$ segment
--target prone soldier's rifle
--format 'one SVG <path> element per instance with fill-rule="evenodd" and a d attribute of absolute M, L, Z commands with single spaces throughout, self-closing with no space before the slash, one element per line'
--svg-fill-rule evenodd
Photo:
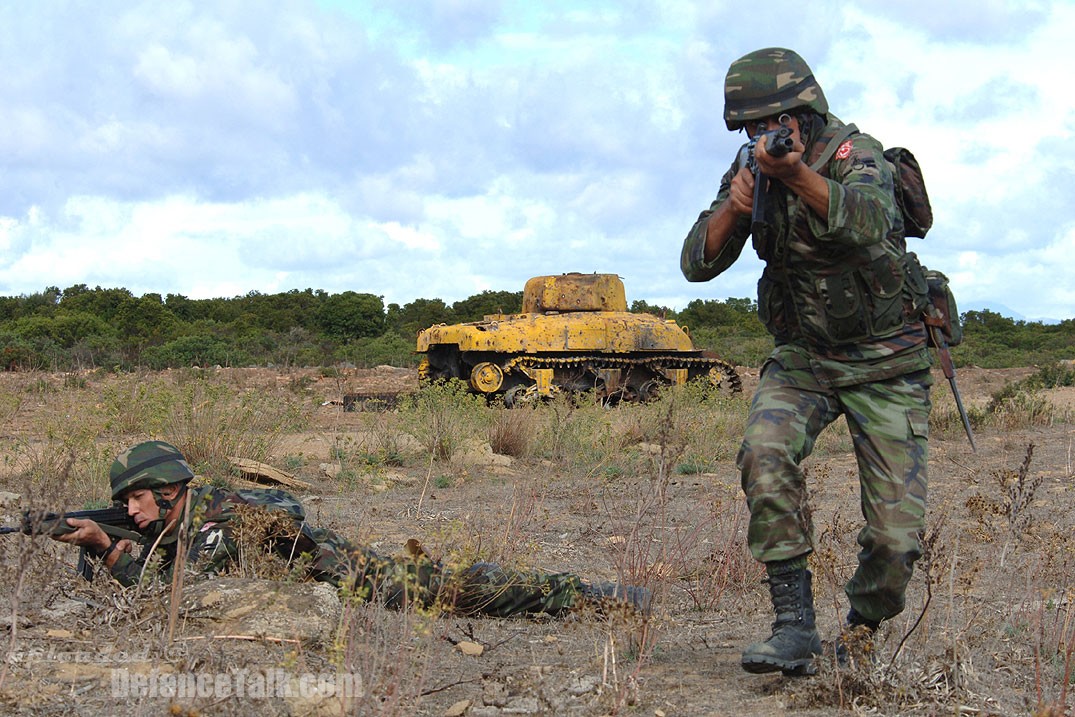
<path fill-rule="evenodd" d="M 67 523 L 67 518 L 82 519 L 90 519 L 99 525 L 104 532 L 115 540 L 127 539 L 140 544 L 145 544 L 145 536 L 137 531 L 139 528 L 125 507 L 114 506 L 110 508 L 75 511 L 59 513 L 25 510 L 18 526 L 0 526 L 0 535 L 15 533 L 22 533 L 28 535 L 40 535 L 59 536 L 73 532 L 76 528 Z M 89 550 L 81 546 L 77 571 L 87 580 L 92 580 L 93 574 L 92 567 L 87 560 Z"/>

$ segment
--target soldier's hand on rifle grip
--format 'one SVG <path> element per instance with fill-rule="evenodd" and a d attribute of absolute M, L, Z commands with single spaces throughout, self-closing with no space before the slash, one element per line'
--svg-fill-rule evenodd
<path fill-rule="evenodd" d="M 740 168 L 738 172 L 733 178 L 730 186 L 729 201 L 730 209 L 740 215 L 751 215 L 752 208 L 755 178 L 749 169 L 744 166 Z"/>

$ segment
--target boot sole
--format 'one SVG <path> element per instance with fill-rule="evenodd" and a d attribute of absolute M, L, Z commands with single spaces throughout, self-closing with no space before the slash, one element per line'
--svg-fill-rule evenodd
<path fill-rule="evenodd" d="M 742 668 L 749 673 L 756 674 L 765 674 L 780 671 L 786 676 L 807 676 L 816 674 L 817 669 L 812 658 L 801 660 L 787 661 L 760 657 L 749 660 L 744 659 L 741 663 Z"/>

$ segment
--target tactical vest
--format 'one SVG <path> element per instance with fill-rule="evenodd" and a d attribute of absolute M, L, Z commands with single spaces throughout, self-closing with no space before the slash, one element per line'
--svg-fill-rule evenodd
<path fill-rule="evenodd" d="M 756 252 L 767 263 L 758 285 L 759 317 L 779 343 L 803 343 L 820 348 L 880 341 L 900 335 L 919 321 L 928 296 L 925 276 L 916 256 L 906 251 L 902 220 L 897 216 L 883 241 L 863 246 L 819 240 L 812 236 L 807 215 L 812 210 L 779 182 L 771 182 L 769 208 L 769 232 L 752 238 Z M 832 116 L 811 152 L 811 167 L 827 178 L 832 174 L 835 150 L 848 138 L 853 142 L 875 142 Z M 880 177 L 887 172 L 890 192 L 892 179 L 878 145 L 875 162 L 880 166 Z"/>

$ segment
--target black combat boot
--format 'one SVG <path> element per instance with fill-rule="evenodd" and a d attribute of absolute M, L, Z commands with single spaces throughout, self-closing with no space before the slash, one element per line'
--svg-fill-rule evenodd
<path fill-rule="evenodd" d="M 870 634 L 876 632 L 880 625 L 880 621 L 875 621 L 867 619 L 859 613 L 853 607 L 850 608 L 846 619 L 847 627 L 852 628 L 857 628 L 861 627 L 866 629 Z"/>
<path fill-rule="evenodd" d="M 789 566 L 788 562 L 767 563 L 768 581 L 776 619 L 772 625 L 772 635 L 763 642 L 751 644 L 744 651 L 741 661 L 743 669 L 752 673 L 764 673 L 781 671 L 786 675 L 808 675 L 817 672 L 812 659 L 822 652 L 821 641 L 816 629 L 811 580 L 812 575 L 805 567 Z"/>

